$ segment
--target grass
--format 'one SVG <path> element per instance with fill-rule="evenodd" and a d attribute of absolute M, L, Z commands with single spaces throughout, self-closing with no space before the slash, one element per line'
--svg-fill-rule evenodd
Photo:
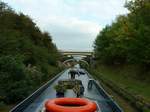
<path fill-rule="evenodd" d="M 150 100 L 150 82 L 141 80 L 139 80 L 140 78 L 141 77 L 137 78 L 135 77 L 137 77 L 137 73 L 138 71 L 137 67 L 130 66 L 116 67 L 110 67 L 102 65 L 100 66 L 96 69 L 96 72 L 101 74 L 101 75 L 107 79 L 108 79 L 115 83 L 119 86 L 123 88 L 131 93 L 139 96 L 143 98 L 147 101 L 149 102 Z M 143 75 L 142 73 L 141 75 Z"/>
<path fill-rule="evenodd" d="M 101 83 L 102 87 L 106 90 L 104 91 L 108 91 L 107 92 L 111 97 L 112 95 L 113 100 L 114 100 L 118 103 L 116 104 L 120 104 L 119 105 L 124 111 L 125 112 L 138 112 L 138 110 L 134 108 L 134 107 L 130 105 L 130 103 L 123 99 L 123 98 L 113 91 L 112 90 L 112 89 L 105 85 L 106 84 Z"/>

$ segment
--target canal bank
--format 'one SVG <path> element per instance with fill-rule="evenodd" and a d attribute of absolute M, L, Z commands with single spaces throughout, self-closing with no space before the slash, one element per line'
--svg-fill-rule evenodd
<path fill-rule="evenodd" d="M 113 75 L 109 77 L 105 77 L 110 75 L 104 73 L 101 69 L 98 69 L 97 71 L 94 69 L 88 71 L 93 75 L 94 78 L 98 80 L 105 89 L 113 98 L 115 100 L 119 103 L 124 110 L 126 112 L 150 112 L 149 107 L 149 103 L 148 103 L 144 100 L 143 100 L 140 98 L 135 94 L 133 94 L 128 91 L 120 86 L 119 79 L 117 80 L 112 80 L 114 79 L 113 76 L 116 77 L 117 74 L 113 74 Z M 126 78 L 122 79 L 122 80 L 126 81 L 127 79 Z M 107 71 L 108 73 L 108 70 Z"/>

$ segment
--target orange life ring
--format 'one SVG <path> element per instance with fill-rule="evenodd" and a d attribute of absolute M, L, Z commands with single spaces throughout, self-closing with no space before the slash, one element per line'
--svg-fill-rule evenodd
<path fill-rule="evenodd" d="M 51 112 L 95 112 L 97 109 L 96 103 L 93 102 L 89 100 L 82 98 L 57 98 L 55 99 L 54 99 L 46 101 L 45 105 L 46 109 L 46 111 Z"/>

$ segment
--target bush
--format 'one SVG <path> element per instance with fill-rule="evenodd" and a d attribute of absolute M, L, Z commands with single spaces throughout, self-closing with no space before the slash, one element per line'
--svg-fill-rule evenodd
<path fill-rule="evenodd" d="M 27 87 L 28 87 L 27 83 L 25 79 L 26 79 L 24 66 L 21 60 L 22 59 L 16 58 L 18 57 L 14 58 L 13 56 L 4 56 L 0 57 L 0 78 L 1 76 L 0 81 L 0 92 L 1 90 L 0 94 L 1 94 L 0 96 L 4 97 L 4 101 L 8 103 L 13 102 L 17 102 L 15 101 L 21 100 L 26 96 L 28 91 L 27 92 Z"/>
<path fill-rule="evenodd" d="M 58 52 L 57 47 L 53 44 L 52 39 L 52 37 L 46 32 L 42 32 L 32 20 L 31 18 L 21 13 L 17 13 L 4 3 L 0 1 L 0 102 L 1 100 L 7 103 L 15 103 L 25 98 L 46 81 L 48 80 L 55 75 L 58 71 L 57 66 L 57 62 L 60 56 Z"/>
<path fill-rule="evenodd" d="M 140 79 L 147 79 L 149 78 L 150 56 L 150 37 L 149 39 L 150 31 L 150 24 L 149 20 L 150 16 L 150 4 L 149 0 L 131 0 L 126 4 L 126 8 L 130 11 L 127 15 L 120 15 L 111 25 L 107 26 L 98 34 L 94 45 L 95 55 L 99 62 L 103 63 L 104 64 L 111 64 L 115 65 L 122 64 L 131 64 L 140 65 L 141 67 L 141 71 L 145 71 L 145 73 L 142 72 L 142 76 L 141 74 L 138 76 L 143 77 Z"/>

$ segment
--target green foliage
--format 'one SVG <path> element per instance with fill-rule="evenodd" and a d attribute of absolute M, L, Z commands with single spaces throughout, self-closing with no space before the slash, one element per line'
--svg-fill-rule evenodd
<path fill-rule="evenodd" d="M 0 94 L 2 95 L 0 95 L 3 99 L 4 101 L 8 103 L 9 102 L 15 102 L 23 98 L 21 97 L 27 95 L 27 84 L 25 80 L 24 80 L 26 76 L 25 75 L 24 66 L 21 61 L 20 59 L 12 57 L 13 56 L 2 56 L 4 57 L 0 57 L 0 69 L 1 67 L 0 74 L 0 86 L 1 84 L 0 89 Z"/>
<path fill-rule="evenodd" d="M 132 76 L 135 76 L 137 71 L 138 71 L 139 67 L 137 66 L 136 68 L 134 65 L 122 66 L 117 67 L 113 66 L 106 66 L 102 65 L 95 69 L 90 71 L 96 79 L 100 80 L 102 82 L 112 89 L 115 93 L 117 93 L 122 97 L 128 101 L 131 105 L 133 105 L 140 110 L 142 110 L 142 112 L 148 112 L 145 110 L 150 110 L 149 108 L 150 96 L 150 88 L 148 80 L 147 83 L 145 80 L 145 82 L 137 80 L 138 79 Z"/>
<path fill-rule="evenodd" d="M 96 69 L 99 70 L 96 76 L 100 78 L 98 79 L 103 79 L 110 87 L 123 96 L 133 104 L 135 105 L 144 112 L 148 111 L 146 106 L 146 102 L 150 103 L 149 102 L 149 94 L 150 90 L 149 86 L 150 72 L 149 66 L 150 68 L 150 12 L 150 1 L 148 0 L 132 0 L 125 4 L 125 6 L 129 11 L 130 12 L 126 15 L 122 15 L 118 17 L 117 18 L 111 25 L 105 27 L 98 35 L 95 41 L 95 47 L 94 45 L 95 55 L 98 62 L 98 66 L 104 65 L 104 69 L 103 67 Z M 119 87 L 124 88 L 120 90 L 119 91 Z M 128 92 L 132 94 L 132 95 L 125 94 L 128 93 Z M 133 67 L 129 68 L 131 67 L 126 67 L 128 65 Z M 100 74 L 98 76 L 98 73 L 102 73 Z M 107 80 L 111 80 L 109 81 L 107 83 Z M 110 69 L 108 68 L 113 67 Z M 115 83 L 115 85 L 112 84 Z M 126 91 L 121 91 L 124 90 Z"/>
<path fill-rule="evenodd" d="M 88 63 L 87 63 L 80 61 L 79 60 L 79 64 L 81 68 L 88 69 L 89 67 Z"/>
<path fill-rule="evenodd" d="M 57 62 L 60 56 L 60 55 L 55 44 L 53 44 L 52 39 L 52 38 L 49 33 L 45 32 L 41 32 L 37 25 L 33 22 L 31 18 L 21 13 L 19 14 L 15 13 L 8 5 L 0 1 L 0 78 L 0 101 L 3 101 L 7 103 L 12 103 L 17 102 L 23 99 L 32 92 L 44 82 L 51 78 L 58 71 L 57 66 Z"/>
<path fill-rule="evenodd" d="M 110 26 L 106 26 L 98 35 L 95 41 L 95 54 L 101 63 L 110 64 L 122 64 L 127 63 L 138 64 L 147 71 L 150 65 L 150 36 L 149 38 L 150 32 L 150 8 L 150 4 L 149 0 L 135 0 L 129 2 L 125 5 L 128 9 L 130 12 L 126 15 L 119 16 L 114 23 L 113 22 Z"/>

